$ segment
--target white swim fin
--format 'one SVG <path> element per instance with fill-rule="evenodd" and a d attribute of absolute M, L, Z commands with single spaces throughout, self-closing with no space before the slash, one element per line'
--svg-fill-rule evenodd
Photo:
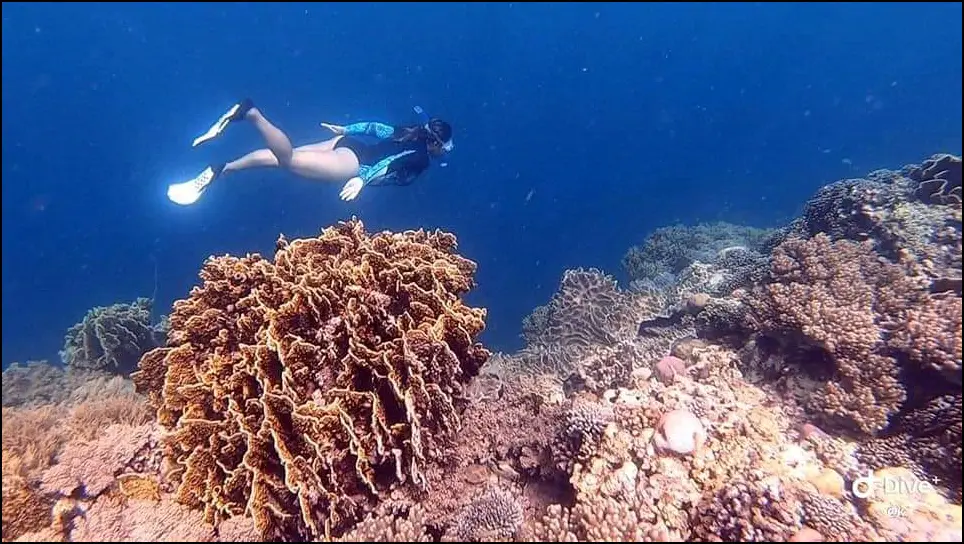
<path fill-rule="evenodd" d="M 233 116 L 237 113 L 241 106 L 241 104 L 236 104 L 223 115 L 203 134 L 195 139 L 192 144 L 192 147 L 196 147 L 200 144 L 216 138 L 232 120 Z"/>
<path fill-rule="evenodd" d="M 232 121 L 241 120 L 254 105 L 252 99 L 246 98 L 233 106 L 225 113 L 203 134 L 195 139 L 191 147 L 195 147 L 203 143 L 213 139 L 220 135 L 223 131 Z"/>
<path fill-rule="evenodd" d="M 173 202 L 182 205 L 189 205 L 196 202 L 210 183 L 216 176 L 214 169 L 210 166 L 193 179 L 185 182 L 169 185 L 167 192 L 168 198 Z"/>

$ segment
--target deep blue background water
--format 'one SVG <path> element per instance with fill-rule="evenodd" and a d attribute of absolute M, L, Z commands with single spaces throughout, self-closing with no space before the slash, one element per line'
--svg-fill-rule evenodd
<path fill-rule="evenodd" d="M 65 330 L 89 308 L 151 295 L 156 287 L 161 312 L 188 293 L 203 259 L 212 254 L 270 252 L 279 233 L 298 238 L 356 213 L 370 229 L 444 228 L 458 234 L 461 252 L 479 263 L 478 283 L 470 301 L 490 309 L 485 341 L 498 350 L 518 348 L 521 318 L 552 295 L 565 268 L 596 265 L 623 278 L 619 262 L 626 249 L 660 226 L 717 219 L 768 227 L 788 220 L 818 186 L 837 179 L 920 160 L 935 152 L 961 153 L 961 4 L 381 4 L 2 4 L 2 361 L 55 358 Z M 366 120 L 411 122 L 413 104 L 452 121 L 457 147 L 449 168 L 433 170 L 411 187 L 366 189 L 355 203 L 340 202 L 337 186 L 305 181 L 280 171 L 248 172 L 212 187 L 195 207 L 177 207 L 164 198 L 166 184 L 192 177 L 209 162 L 229 159 L 262 145 L 251 127 L 241 126 L 205 148 L 189 145 L 227 106 L 248 95 L 298 144 L 328 137 L 318 123 Z"/>

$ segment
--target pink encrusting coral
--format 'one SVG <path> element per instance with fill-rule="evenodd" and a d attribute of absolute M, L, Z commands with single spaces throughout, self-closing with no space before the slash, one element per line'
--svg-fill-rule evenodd
<path fill-rule="evenodd" d="M 685 455 L 699 453 L 706 440 L 706 432 L 701 422 L 692 412 L 677 409 L 668 412 L 660 418 L 654 438 L 655 443 L 660 450 Z"/>
<path fill-rule="evenodd" d="M 655 366 L 655 371 L 658 378 L 665 383 L 672 383 L 677 377 L 686 373 L 686 366 L 683 360 L 673 355 L 667 355 L 660 359 Z"/>
<path fill-rule="evenodd" d="M 472 286 L 475 264 L 457 254 L 454 235 L 439 232 L 369 233 L 354 219 L 306 240 L 280 240 L 275 259 L 222 257 L 206 262 L 201 284 L 174 307 L 168 344 L 143 356 L 134 381 L 99 370 L 67 369 L 36 363 L 3 371 L 3 541 L 48 541 L 641 542 L 961 541 L 961 316 L 959 158 L 940 156 L 904 169 L 841 182 L 819 190 L 796 221 L 783 230 L 742 229 L 723 224 L 663 229 L 627 259 L 638 280 L 627 287 L 595 268 L 565 272 L 557 294 L 525 321 L 526 347 L 515 353 L 491 353 L 474 339 L 485 326 L 486 310 L 469 306 L 460 298 Z M 854 483 L 871 480 L 897 482 L 908 493 L 861 492 Z M 663 285 L 652 280 L 669 271 L 677 278 Z M 917 223 L 895 217 L 913 209 Z"/>

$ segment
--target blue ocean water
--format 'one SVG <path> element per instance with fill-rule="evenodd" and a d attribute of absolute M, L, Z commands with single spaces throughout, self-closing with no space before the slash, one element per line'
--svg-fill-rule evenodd
<path fill-rule="evenodd" d="M 371 229 L 443 228 L 458 234 L 461 253 L 479 263 L 478 286 L 468 300 L 490 310 L 484 341 L 494 349 L 517 349 L 522 318 L 552 295 L 565 268 L 595 265 L 623 279 L 620 258 L 656 227 L 719 220 L 758 226 L 776 226 L 793 216 L 817 187 L 834 180 L 920 160 L 935 152 L 961 153 L 961 3 L 763 4 L 524 4 L 506 3 L 396 4 L 4 3 L 2 37 L 2 363 L 57 357 L 65 331 L 90 308 L 156 294 L 159 314 L 188 293 L 205 256 L 271 251 L 279 233 L 294 239 L 356 214 Z M 212 187 L 195 206 L 177 207 L 164 197 L 167 184 L 190 178 L 210 162 L 228 160 L 262 145 L 253 129 L 242 127 L 200 149 L 190 142 L 231 104 L 247 95 L 298 144 L 328 137 L 318 123 L 369 120 L 409 123 L 415 104 L 453 123 L 457 147 L 447 169 L 434 168 L 410 187 L 368 188 L 351 204 L 338 199 L 339 186 L 301 180 L 284 171 L 247 172 Z"/>

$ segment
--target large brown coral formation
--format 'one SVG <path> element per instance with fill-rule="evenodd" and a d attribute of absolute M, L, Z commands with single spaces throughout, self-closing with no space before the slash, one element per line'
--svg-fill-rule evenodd
<path fill-rule="evenodd" d="M 754 290 L 745 297 L 753 327 L 766 333 L 788 337 L 790 343 L 799 342 L 816 347 L 832 361 L 832 375 L 819 394 L 811 395 L 809 402 L 812 408 L 838 423 L 849 423 L 865 433 L 875 433 L 887 425 L 889 417 L 900 409 L 908 393 L 899 378 L 900 364 L 891 352 L 892 338 L 899 337 L 911 312 L 928 302 L 924 284 L 899 265 L 887 262 L 877 256 L 869 242 L 859 243 L 842 240 L 833 242 L 824 234 L 808 239 L 789 238 L 774 250 L 770 281 Z M 810 365 L 815 365 L 822 354 L 810 354 Z M 819 374 L 820 368 L 810 368 Z"/>
<path fill-rule="evenodd" d="M 457 431 L 467 384 L 490 354 L 473 339 L 484 329 L 485 310 L 465 306 L 460 297 L 472 287 L 476 264 L 456 254 L 456 236 L 444 232 L 366 233 L 356 218 L 324 230 L 316 239 L 280 240 L 274 263 L 257 255 L 212 258 L 206 262 L 190 298 L 176 302 L 170 317 L 169 346 L 146 353 L 134 378 L 139 388 L 152 395 L 160 422 L 172 432 L 165 442 L 166 454 L 177 469 L 171 475 L 179 480 L 178 501 L 203 509 L 209 520 L 250 513 L 262 534 L 278 538 L 304 539 L 339 534 L 370 509 L 381 493 L 400 484 L 423 485 L 425 467 L 441 455 L 445 441 Z"/>

